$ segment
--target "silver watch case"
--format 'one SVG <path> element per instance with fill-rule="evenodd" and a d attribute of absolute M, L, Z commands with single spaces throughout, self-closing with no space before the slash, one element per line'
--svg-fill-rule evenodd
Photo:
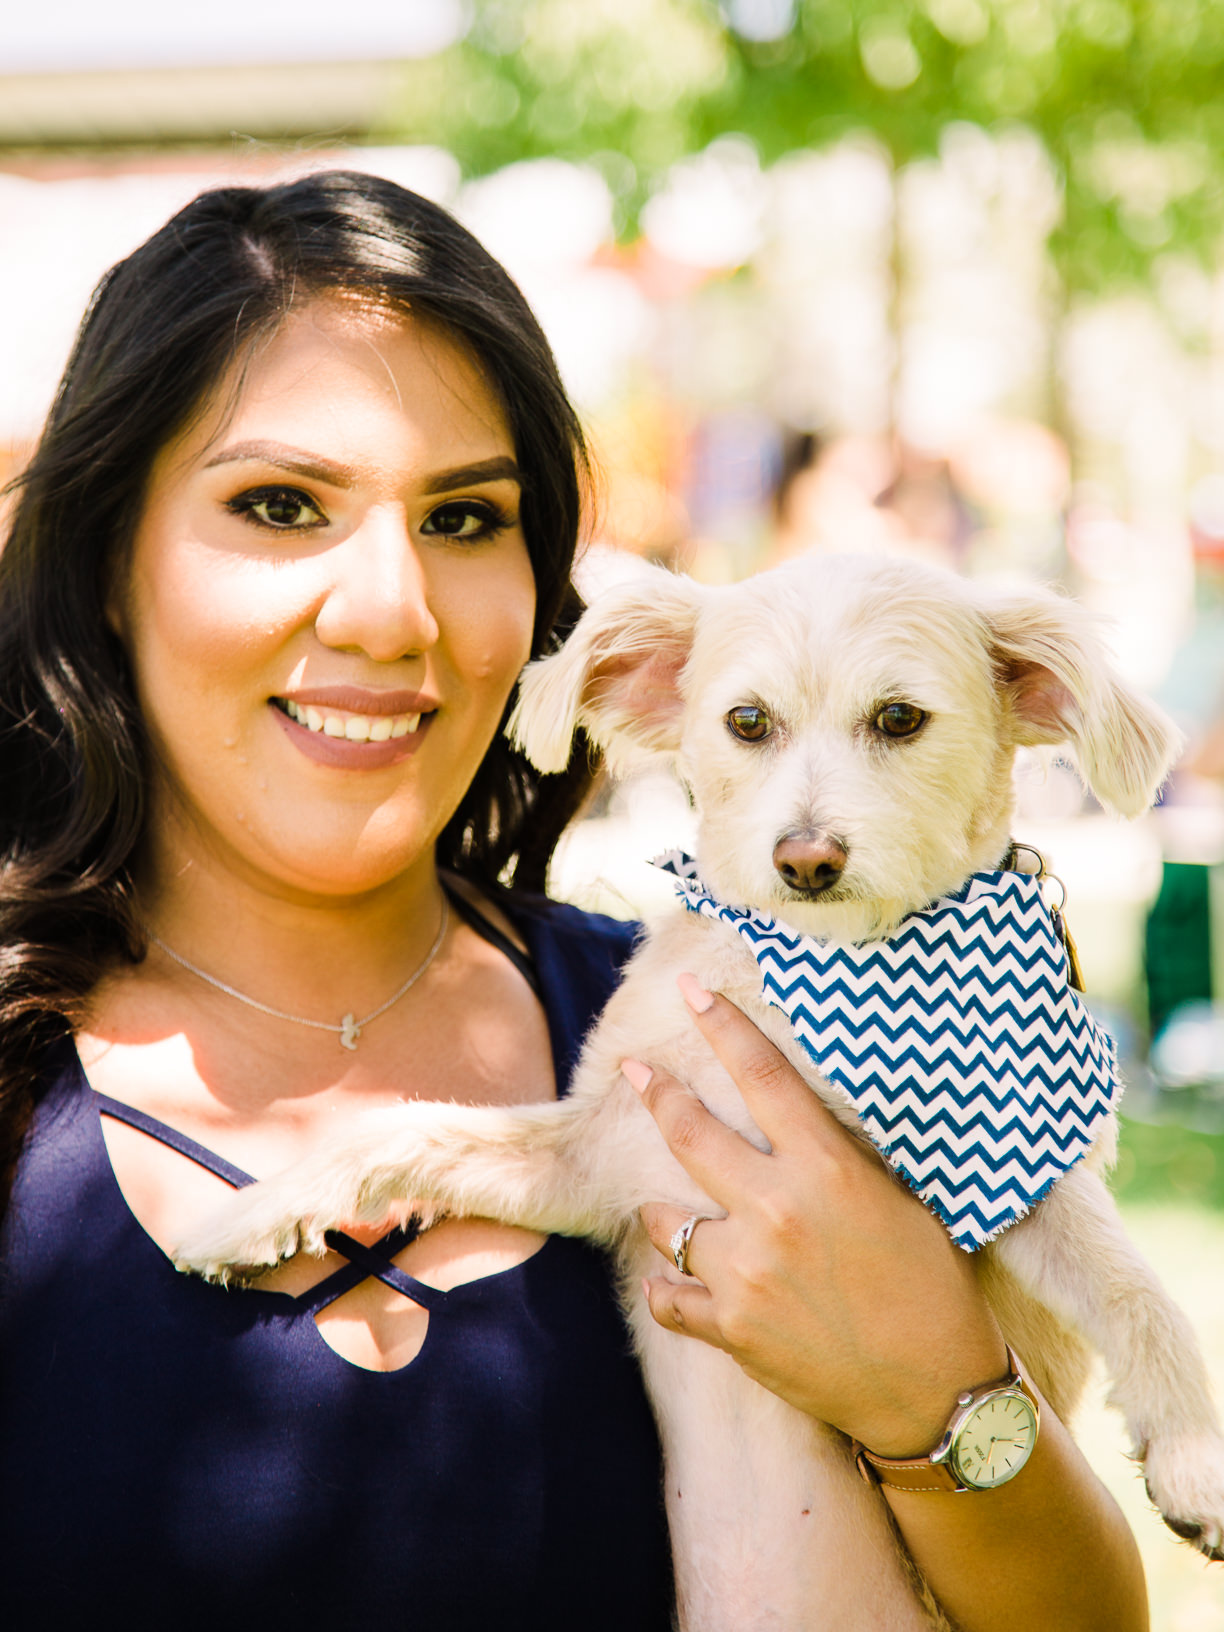
<path fill-rule="evenodd" d="M 930 1456 L 930 1463 L 945 1466 L 963 1488 L 977 1490 L 997 1488 L 1019 1474 L 1035 1448 L 1040 1422 L 1039 1407 L 1017 1371 L 1014 1378 L 984 1389 L 968 1391 L 958 1396 L 957 1407 L 940 1442 Z"/>

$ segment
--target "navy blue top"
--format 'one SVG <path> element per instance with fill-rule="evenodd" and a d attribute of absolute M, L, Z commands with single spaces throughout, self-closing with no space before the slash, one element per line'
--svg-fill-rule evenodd
<path fill-rule="evenodd" d="M 382 1373 L 356 1367 L 328 1347 L 312 1319 L 318 1296 L 221 1289 L 178 1274 L 131 1214 L 114 1179 L 99 1121 L 108 1104 L 87 1085 L 74 1050 L 58 1051 L 17 1180 L 4 1233 L 0 1325 L 0 1618 L 10 1628 L 75 1629 L 122 1615 L 134 1629 L 379 1628 L 426 1632 L 667 1632 L 672 1594 L 656 1435 L 602 1256 L 583 1243 L 554 1236 L 525 1263 L 443 1293 L 429 1289 L 430 1324 L 422 1351 L 403 1369 Z M 629 927 L 550 903 L 508 907 L 533 956 L 562 1088 L 566 1085 L 584 1032 L 614 986 L 632 939 Z"/>

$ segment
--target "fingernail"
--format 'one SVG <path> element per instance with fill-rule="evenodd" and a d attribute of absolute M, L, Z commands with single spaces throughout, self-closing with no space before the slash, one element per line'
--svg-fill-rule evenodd
<path fill-rule="evenodd" d="M 643 1092 L 651 1080 L 652 1072 L 646 1065 L 635 1059 L 626 1059 L 621 1062 L 621 1072 L 639 1094 Z"/>
<path fill-rule="evenodd" d="M 641 1281 L 641 1286 L 644 1298 L 649 1306 L 649 1301 L 651 1286 L 650 1279 L 644 1278 Z"/>
<path fill-rule="evenodd" d="M 714 999 L 712 994 L 700 985 L 691 973 L 685 972 L 677 976 L 676 983 L 688 1007 L 694 1014 L 704 1014 L 712 1006 Z"/>

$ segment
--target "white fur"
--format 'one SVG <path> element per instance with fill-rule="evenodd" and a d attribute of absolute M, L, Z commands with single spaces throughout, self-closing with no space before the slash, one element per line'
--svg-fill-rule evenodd
<path fill-rule="evenodd" d="M 588 611 L 564 650 L 528 669 L 512 728 L 539 766 L 560 768 L 579 723 L 618 765 L 661 754 L 673 762 L 695 797 L 702 876 L 718 897 L 773 912 L 809 934 L 859 941 L 887 935 L 903 916 L 999 861 L 1009 842 L 1012 758 L 1021 744 L 1066 743 L 1098 798 L 1122 815 L 1146 809 L 1166 772 L 1177 741 L 1164 716 L 1113 676 L 1085 613 L 1052 593 L 989 594 L 947 574 L 903 562 L 820 556 L 731 587 L 709 589 L 663 573 L 615 590 Z M 680 914 L 652 933 L 588 1041 L 570 1095 L 556 1104 L 509 1109 L 416 1103 L 371 1116 L 341 1145 L 235 1197 L 220 1219 L 182 1244 L 176 1261 L 216 1278 L 322 1246 L 325 1229 L 432 1206 L 595 1239 L 615 1251 L 627 1310 L 661 1427 L 682 1626 L 689 1632 L 801 1632 L 823 1626 L 853 1632 L 929 1627 L 940 1619 L 896 1544 L 883 1499 L 857 1479 L 843 1438 L 805 1419 L 746 1378 L 725 1355 L 660 1329 L 650 1318 L 637 1282 L 660 1267 L 636 1214 L 647 1200 L 714 1210 L 671 1155 L 618 1065 L 638 1056 L 690 1083 L 716 1115 L 762 1145 L 733 1084 L 704 1048 L 673 986 L 683 968 L 751 1014 L 848 1126 L 855 1120 L 761 997 L 759 970 L 731 929 Z M 1224 1535 L 1224 1455 L 1202 1363 L 1186 1322 L 1127 1239 L 1097 1172 L 1112 1156 L 1112 1122 L 1084 1164 L 1068 1173 L 1043 1204 L 974 1260 L 1007 1334 L 1057 1411 L 1070 1410 L 1084 1374 L 1080 1333 L 1102 1351 L 1158 1506 L 1208 1552 Z M 792 831 L 838 841 L 848 857 L 841 879 L 820 897 L 796 895 L 773 869 L 774 844 Z M 912 739 L 887 741 L 872 724 L 883 703 L 914 703 L 930 717 Z M 746 702 L 764 708 L 774 725 L 768 740 L 748 745 L 728 731 L 727 711 Z"/>

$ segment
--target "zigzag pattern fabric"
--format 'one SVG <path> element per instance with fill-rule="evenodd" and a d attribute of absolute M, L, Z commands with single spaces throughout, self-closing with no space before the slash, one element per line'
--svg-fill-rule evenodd
<path fill-rule="evenodd" d="M 1035 877 L 1009 872 L 975 873 L 962 890 L 907 918 L 892 939 L 860 946 L 818 941 L 761 912 L 720 903 L 701 884 L 693 858 L 672 850 L 654 863 L 677 876 L 676 891 L 688 909 L 729 926 L 741 936 L 761 967 L 765 1000 L 787 1015 L 798 1040 L 825 1076 L 844 1090 L 876 1147 L 944 1224 L 955 1244 L 972 1253 L 1025 1215 L 1086 1151 L 1121 1090 L 1112 1045 L 1067 981 L 1067 957 Z"/>

